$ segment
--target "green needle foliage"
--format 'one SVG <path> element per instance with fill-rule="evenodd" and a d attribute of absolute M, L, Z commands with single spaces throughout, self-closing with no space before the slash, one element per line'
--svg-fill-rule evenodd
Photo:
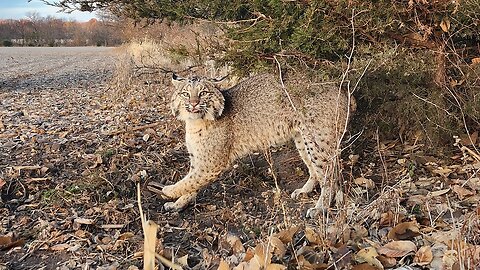
<path fill-rule="evenodd" d="M 166 20 L 183 22 L 199 19 L 221 22 L 230 22 L 222 25 L 228 30 L 228 36 L 236 45 L 233 50 L 257 57 L 249 57 L 250 61 L 261 60 L 282 52 L 286 52 L 306 58 L 336 60 L 341 59 L 352 46 L 352 14 L 356 30 L 357 43 L 375 44 L 392 43 L 403 44 L 407 46 L 433 49 L 444 45 L 446 38 L 466 44 L 473 45 L 478 44 L 480 29 L 480 4 L 475 0 L 452 1 L 402 0 L 388 0 L 366 1 L 342 0 L 335 1 L 317 0 L 289 1 L 281 0 L 235 0 L 231 1 L 185 0 L 180 1 L 158 0 L 63 0 L 51 3 L 67 10 L 85 10 L 106 9 L 119 16 L 142 20 Z M 243 55 L 239 52 L 236 56 Z"/>

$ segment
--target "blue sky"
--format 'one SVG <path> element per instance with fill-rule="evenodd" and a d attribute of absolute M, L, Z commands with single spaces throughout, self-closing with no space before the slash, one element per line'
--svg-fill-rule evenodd
<path fill-rule="evenodd" d="M 95 18 L 95 14 L 88 12 L 81 12 L 77 11 L 70 14 L 66 13 L 58 13 L 59 9 L 55 7 L 49 6 L 45 4 L 39 0 L 32 0 L 30 3 L 26 0 L 0 0 L 0 19 L 17 19 L 26 18 L 26 14 L 30 12 L 38 12 L 40 16 L 45 17 L 50 15 L 59 18 L 69 19 L 73 19 L 81 22 L 86 21 L 92 18 Z"/>

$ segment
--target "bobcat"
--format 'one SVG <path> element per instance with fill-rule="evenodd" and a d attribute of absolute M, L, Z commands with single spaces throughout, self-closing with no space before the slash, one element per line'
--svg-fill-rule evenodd
<path fill-rule="evenodd" d="M 197 77 L 188 78 L 172 77 L 172 82 L 176 89 L 171 98 L 171 109 L 174 116 L 185 122 L 186 134 L 186 144 L 190 157 L 190 170 L 182 180 L 174 184 L 163 187 L 161 192 L 164 197 L 177 200 L 163 204 L 166 211 L 180 211 L 194 200 L 199 190 L 214 181 L 219 174 L 227 169 L 238 158 L 260 149 L 266 149 L 272 145 L 281 144 L 293 139 L 298 150 L 309 171 L 309 178 L 302 188 L 295 190 L 290 196 L 296 199 L 300 194 L 311 192 L 319 182 L 322 187 L 321 195 L 315 208 L 321 208 L 330 203 L 331 189 L 326 186 L 327 174 L 332 171 L 334 157 L 338 154 L 338 145 L 347 121 L 349 109 L 346 95 L 340 92 L 337 85 L 333 83 L 312 83 L 300 76 L 286 78 L 284 84 L 274 74 L 264 74 L 249 78 L 229 89 L 221 90 L 210 80 Z"/>

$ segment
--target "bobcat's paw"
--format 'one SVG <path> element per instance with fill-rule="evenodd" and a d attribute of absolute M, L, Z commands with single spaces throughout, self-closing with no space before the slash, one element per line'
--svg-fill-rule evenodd
<path fill-rule="evenodd" d="M 320 215 L 326 215 L 327 211 L 325 208 L 315 207 L 311 208 L 310 208 L 307 210 L 306 217 L 307 218 L 313 219 L 319 216 Z"/>
<path fill-rule="evenodd" d="M 298 199 L 302 196 L 307 195 L 311 192 L 312 192 L 313 189 L 303 187 L 298 189 L 297 189 L 292 192 L 291 197 L 293 199 Z"/>
<path fill-rule="evenodd" d="M 196 198 L 197 193 L 189 193 L 191 194 L 187 194 L 180 197 L 174 202 L 168 202 L 164 204 L 164 208 L 166 211 L 177 212 L 181 211 L 182 210 L 187 207 L 190 203 L 194 202 L 194 201 Z"/>
<path fill-rule="evenodd" d="M 330 208 L 329 208 L 331 204 L 330 192 L 330 188 L 326 187 L 325 187 L 323 188 L 322 188 L 320 196 L 315 205 L 315 207 L 311 208 L 310 207 L 307 211 L 306 217 L 309 218 L 314 218 L 319 216 L 320 215 L 326 216 L 327 215 Z"/>

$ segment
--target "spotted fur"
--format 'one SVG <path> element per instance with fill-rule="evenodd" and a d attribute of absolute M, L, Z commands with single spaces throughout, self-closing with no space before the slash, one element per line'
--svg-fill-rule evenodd
<path fill-rule="evenodd" d="M 187 79 L 175 77 L 171 80 L 176 89 L 172 96 L 171 103 L 172 113 L 179 119 L 185 121 L 187 149 L 190 155 L 190 170 L 184 178 L 175 184 L 164 187 L 162 191 L 166 197 L 177 200 L 173 202 L 168 202 L 163 206 L 168 210 L 179 211 L 194 200 L 198 190 L 212 182 L 238 158 L 255 151 L 265 149 L 271 145 L 284 143 L 293 139 L 302 159 L 308 167 L 310 177 L 302 188 L 295 190 L 292 194 L 292 198 L 296 198 L 303 193 L 309 193 L 320 183 L 322 190 L 321 198 L 317 206 L 330 202 L 331 192 L 327 184 L 327 176 L 332 170 L 334 157 L 338 154 L 339 139 L 347 121 L 348 107 L 346 95 L 338 91 L 338 85 L 334 83 L 312 83 L 302 77 L 294 76 L 285 80 L 285 89 L 276 76 L 269 74 L 263 74 L 245 80 L 232 88 L 221 91 L 210 81 L 196 77 Z"/>

